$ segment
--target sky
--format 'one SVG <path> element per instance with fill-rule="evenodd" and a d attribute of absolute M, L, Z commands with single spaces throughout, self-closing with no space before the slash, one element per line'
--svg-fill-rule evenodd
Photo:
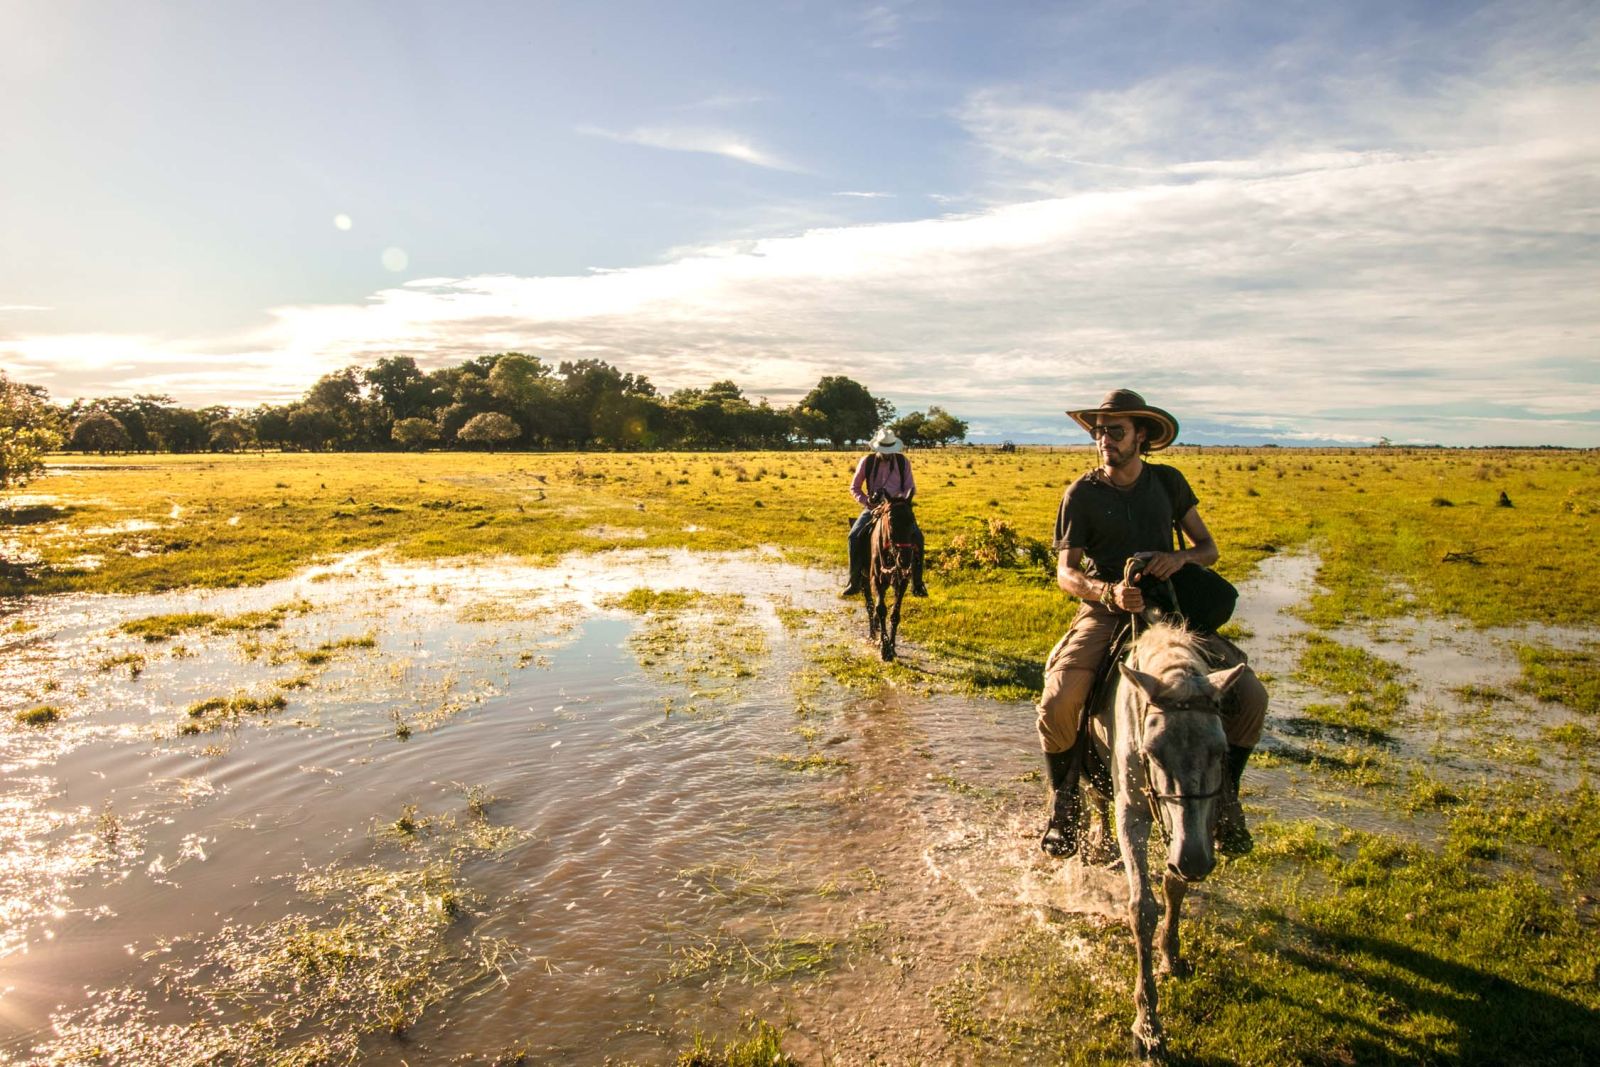
<path fill-rule="evenodd" d="M 905 411 L 938 404 L 969 420 L 975 440 L 1076 441 L 1082 434 L 1062 413 L 1126 385 L 1179 417 L 1184 443 L 1600 444 L 1600 5 L 1589 2 L 957 3 L 953 2 L 501 3 L 0 0 L 0 370 L 59 399 L 158 392 L 190 405 L 286 402 L 328 371 L 404 353 L 427 369 L 498 351 L 607 360 L 668 390 L 732 377 L 749 394 L 792 403 L 825 374 L 849 374 Z"/>

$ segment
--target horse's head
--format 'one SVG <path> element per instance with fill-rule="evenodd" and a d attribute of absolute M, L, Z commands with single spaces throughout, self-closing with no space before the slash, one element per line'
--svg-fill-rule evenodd
<path fill-rule="evenodd" d="M 891 496 L 880 493 L 875 498 L 874 512 L 879 521 L 887 521 L 889 525 L 889 537 L 893 542 L 902 544 L 909 543 L 914 520 L 914 513 L 910 497 L 902 496 Z"/>
<path fill-rule="evenodd" d="M 1187 882 L 1202 882 L 1215 866 L 1213 835 L 1219 800 L 1224 788 L 1227 741 L 1220 714 L 1221 698 L 1246 669 L 1241 666 L 1214 672 L 1169 671 L 1158 677 L 1120 663 L 1123 678 L 1138 694 L 1134 720 L 1141 725 L 1138 749 L 1146 770 L 1146 788 L 1167 841 L 1167 870 Z"/>

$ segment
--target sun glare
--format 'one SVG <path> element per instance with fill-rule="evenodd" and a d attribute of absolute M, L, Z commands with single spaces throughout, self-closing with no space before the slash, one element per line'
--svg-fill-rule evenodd
<path fill-rule="evenodd" d="M 348 231 L 352 229 L 353 221 L 349 215 L 342 213 L 334 215 L 333 224 L 335 228 L 341 231 Z"/>

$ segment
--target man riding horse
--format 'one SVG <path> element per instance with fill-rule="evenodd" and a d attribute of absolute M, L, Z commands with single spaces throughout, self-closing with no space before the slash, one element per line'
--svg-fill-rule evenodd
<path fill-rule="evenodd" d="M 1050 791 L 1050 818 L 1040 846 L 1049 854 L 1065 857 L 1078 852 L 1081 805 L 1078 780 L 1082 765 L 1086 703 L 1118 630 L 1147 606 L 1140 584 L 1125 579 L 1127 561 L 1137 554 L 1145 559 L 1144 580 L 1167 580 L 1189 563 L 1209 568 L 1220 552 L 1198 511 L 1198 499 L 1182 474 L 1174 468 L 1145 462 L 1144 456 L 1168 447 L 1177 437 L 1178 420 L 1129 389 L 1109 392 L 1099 407 L 1066 412 L 1096 440 L 1101 465 L 1075 480 L 1064 493 L 1056 522 L 1057 580 L 1061 589 L 1081 601 L 1073 622 L 1048 657 L 1037 722 L 1046 761 Z M 1223 708 L 1228 748 L 1223 798 L 1216 824 L 1217 846 L 1228 855 L 1248 852 L 1253 846 L 1238 797 L 1242 771 L 1260 736 L 1267 706 L 1267 690 L 1246 665 Z M 1245 654 L 1219 635 L 1204 635 L 1204 652 L 1217 668 L 1245 664 Z M 1186 535 L 1192 547 L 1173 550 L 1174 525 Z"/>
<path fill-rule="evenodd" d="M 857 596 L 863 592 L 870 558 L 870 539 L 873 516 L 872 505 L 879 498 L 902 498 L 909 501 L 915 493 L 915 484 L 908 457 L 904 455 L 904 445 L 892 431 L 884 428 L 870 444 L 871 451 L 859 461 L 850 486 L 851 495 L 864 509 L 849 531 L 849 583 L 842 596 Z M 912 541 L 916 548 L 912 574 L 912 595 L 918 597 L 928 596 L 923 577 L 924 535 L 913 518 L 912 525 Z"/>

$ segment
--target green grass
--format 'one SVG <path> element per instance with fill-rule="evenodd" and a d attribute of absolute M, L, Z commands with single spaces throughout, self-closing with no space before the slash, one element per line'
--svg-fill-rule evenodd
<path fill-rule="evenodd" d="M 1160 984 L 1176 1063 L 1575 1063 L 1600 1060 L 1600 957 L 1594 949 L 1600 884 L 1600 802 L 1589 783 L 1559 790 L 1504 760 L 1481 782 L 1408 762 L 1384 743 L 1411 717 L 1411 680 L 1403 665 L 1313 632 L 1300 650 L 1295 679 L 1327 694 L 1307 709 L 1307 738 L 1256 764 L 1276 768 L 1311 819 L 1256 822 L 1257 850 L 1222 865 L 1188 910 L 1186 937 L 1195 977 Z M 164 528 L 135 535 L 40 538 L 27 526 L 7 531 L 48 565 L 0 578 L 0 593 L 121 592 L 258 583 L 355 550 L 381 549 L 406 560 L 507 554 L 533 561 L 610 548 L 782 549 L 788 559 L 842 568 L 852 454 L 791 453 L 754 456 L 676 454 L 154 457 L 141 469 L 57 471 L 38 485 L 84 530 L 143 517 Z M 1275 553 L 1318 552 L 1320 589 L 1300 613 L 1324 631 L 1406 615 L 1449 615 L 1482 627 L 1521 622 L 1591 626 L 1600 574 L 1569 549 L 1592 534 L 1600 468 L 1589 453 L 1178 449 L 1169 458 L 1189 476 L 1224 553 L 1218 569 L 1237 582 Z M 805 754 L 771 757 L 773 765 L 815 774 L 849 765 L 820 751 L 833 680 L 861 690 L 955 688 L 1025 701 L 1037 691 L 1042 660 L 1076 606 L 1056 588 L 1036 544 L 1048 538 L 1062 488 L 1093 461 L 1082 451 L 916 453 L 921 521 L 941 565 L 930 568 L 931 599 L 909 602 L 901 630 L 907 659 L 883 665 L 828 615 L 782 614 L 810 656 L 793 689 Z M 1093 1063 L 1126 1060 L 1131 952 L 1123 926 L 1071 918 L 1042 925 L 1029 921 L 965 957 L 934 998 L 945 1033 L 928 1041 L 954 1061 Z M 278 973 L 302 976 L 316 1005 L 334 974 L 365 952 L 350 1016 L 324 1014 L 365 1034 L 407 1024 L 434 996 L 426 947 L 390 968 L 386 936 L 446 929 L 471 903 L 436 886 L 426 914 L 376 884 L 361 890 L 406 922 L 386 933 L 366 924 L 341 933 L 337 920 L 252 928 L 259 954 L 285 968 L 237 985 L 226 968 L 200 997 L 272 995 Z M 702 699 L 708 678 L 730 686 L 764 649 L 746 605 L 686 590 L 634 590 L 611 605 L 640 616 L 635 652 Z M 800 931 L 761 940 L 716 939 L 682 946 L 671 966 L 690 985 L 820 979 L 847 957 L 839 942 Z M 1491 716 L 1519 711 L 1510 690 L 1559 701 L 1583 716 L 1600 709 L 1596 645 L 1573 651 L 1528 645 L 1515 686 L 1457 692 Z M 409 856 L 504 846 L 485 818 L 411 814 L 412 831 L 382 826 L 381 842 Z M 685 875 L 709 892 L 768 909 L 812 898 L 786 870 L 711 865 Z M 129 635 L 271 630 L 272 612 L 223 619 L 165 615 Z M 1586 722 L 1546 728 L 1547 747 L 1589 767 L 1596 733 Z M 987 807 L 987 790 L 951 776 L 931 781 L 944 802 Z M 742 1063 L 734 1051 L 697 1038 L 693 1062 Z M 229 697 L 191 718 L 208 726 L 230 722 Z M 707 621 L 736 635 L 718 651 L 696 627 Z M 99 571 L 73 571 L 69 561 L 87 552 L 105 557 Z M 781 1055 L 775 1034 L 754 1046 L 757 1063 Z M 599 528 L 643 532 L 624 541 L 593 536 Z M 176 485 L 182 519 L 166 518 Z M 863 629 L 857 604 L 844 626 Z M 1492 508 L 1503 488 L 1515 507 Z M 308 1052 L 336 1059 L 343 1045 Z M 768 474 L 741 482 L 738 467 Z"/>
<path fill-rule="evenodd" d="M 1342 705 L 1310 704 L 1303 709 L 1308 717 L 1369 736 L 1381 736 L 1396 726 L 1408 705 L 1406 673 L 1400 666 L 1361 649 L 1342 645 L 1320 634 L 1310 633 L 1305 636 L 1304 644 L 1294 676 L 1297 680 L 1344 699 Z"/>
<path fill-rule="evenodd" d="M 138 636 L 151 643 L 164 641 L 183 634 L 202 630 L 217 634 L 261 631 L 280 628 L 284 618 L 293 613 L 303 614 L 310 610 L 310 605 L 302 600 L 263 611 L 248 612 L 233 616 L 219 617 L 210 613 L 178 613 L 149 616 L 120 624 L 116 631 L 131 636 Z"/>
<path fill-rule="evenodd" d="M 793 1067 L 799 1062 L 782 1052 L 781 1035 L 777 1029 L 762 1020 L 756 1020 L 747 1025 L 745 1036 L 726 1042 L 718 1049 L 706 1035 L 696 1032 L 691 1047 L 678 1054 L 675 1061 L 676 1067 Z"/>
<path fill-rule="evenodd" d="M 1521 644 L 1516 650 L 1521 664 L 1521 676 L 1518 681 L 1518 688 L 1540 699 L 1558 702 L 1585 714 L 1600 714 L 1600 644 L 1592 643 L 1577 651 Z"/>
<path fill-rule="evenodd" d="M 265 716 L 286 706 L 288 701 L 280 691 L 262 697 L 244 693 L 207 698 L 189 705 L 186 720 L 179 727 L 179 733 L 189 735 L 201 733 L 233 723 L 246 716 Z"/>
<path fill-rule="evenodd" d="M 19 526 L 17 537 L 52 565 L 0 578 L 0 594 L 77 590 L 111 592 L 259 583 L 344 552 L 384 547 L 407 559 L 502 553 L 538 560 L 617 546 L 585 532 L 602 526 L 643 532 L 628 546 L 727 550 L 777 544 L 794 559 L 843 567 L 845 527 L 856 511 L 845 493 L 855 454 L 798 452 L 743 454 L 515 454 L 150 456 L 125 470 L 123 461 L 72 456 L 75 469 L 48 474 L 36 488 L 60 497 L 75 526 L 104 529 L 131 518 L 156 522 L 154 532 L 51 539 Z M 1518 623 L 1584 624 L 1600 595 L 1600 574 L 1564 547 L 1584 540 L 1594 518 L 1571 501 L 1600 499 L 1600 466 L 1588 455 L 1562 452 L 1176 449 L 1161 457 L 1187 474 L 1223 553 L 1218 570 L 1237 582 L 1271 554 L 1307 546 L 1321 553 L 1320 592 L 1305 613 L 1324 627 L 1421 611 L 1459 615 L 1479 625 Z M 978 684 L 1014 684 L 1022 663 L 1058 637 L 1071 608 L 1031 553 L 1049 537 L 1061 491 L 1094 462 L 1086 449 L 1013 454 L 960 450 L 918 452 L 919 516 L 936 556 L 965 539 L 956 555 L 977 565 L 933 570 L 933 597 L 906 612 L 907 640 L 976 661 L 973 645 L 1003 656 L 1001 667 Z M 990 561 L 994 522 L 1004 523 L 1022 552 L 1016 560 Z M 96 571 L 73 570 L 69 561 L 88 552 L 105 557 Z M 1447 554 L 1469 550 L 1487 566 L 1444 561 Z M 728 471 L 767 467 L 764 479 L 740 481 Z M 1501 488 L 1515 500 L 1513 509 L 1492 508 Z M 1435 494 L 1456 502 L 1450 509 L 1430 506 Z"/>
<path fill-rule="evenodd" d="M 121 623 L 117 629 L 124 634 L 142 637 L 145 641 L 154 643 L 167 640 L 184 633 L 209 627 L 218 617 L 208 613 L 176 613 L 146 617 Z"/>
<path fill-rule="evenodd" d="M 1201 892 L 1207 906 L 1190 906 L 1183 933 L 1193 976 L 1159 982 L 1173 1063 L 1326 1064 L 1406 1063 L 1569 1064 L 1600 1058 L 1600 955 L 1594 948 L 1594 902 L 1600 891 L 1600 795 L 1588 786 L 1552 793 L 1508 785 L 1467 790 L 1447 806 L 1443 849 L 1427 848 L 1405 835 L 1362 832 L 1319 819 L 1259 824 L 1255 852 L 1224 865 Z M 1086 1064 L 1127 1061 L 1133 953 L 1124 927 L 1068 916 L 1045 928 L 1024 926 L 969 959 L 933 999 L 944 1029 L 978 1061 Z M 1424 785 L 1416 793 L 1437 802 L 1441 796 Z"/>
<path fill-rule="evenodd" d="M 19 711 L 14 714 L 14 720 L 19 724 L 32 727 L 43 727 L 60 721 L 63 717 L 63 712 L 57 707 L 49 705 L 43 705 Z"/>
<path fill-rule="evenodd" d="M 824 772 L 844 770 L 850 768 L 850 762 L 846 757 L 828 756 L 815 752 L 809 752 L 803 755 L 783 754 L 762 757 L 767 761 L 783 769 L 798 772 Z"/>
<path fill-rule="evenodd" d="M 375 636 L 371 634 L 353 636 L 321 643 L 313 649 L 296 651 L 295 655 L 301 662 L 313 666 L 323 665 L 333 660 L 338 653 L 348 649 L 368 649 L 375 648 L 377 644 Z"/>
<path fill-rule="evenodd" d="M 96 662 L 96 669 L 104 673 L 108 673 L 119 668 L 125 668 L 128 672 L 130 678 L 137 678 L 143 671 L 147 661 L 144 655 L 134 652 L 130 652 L 104 658 Z"/>

